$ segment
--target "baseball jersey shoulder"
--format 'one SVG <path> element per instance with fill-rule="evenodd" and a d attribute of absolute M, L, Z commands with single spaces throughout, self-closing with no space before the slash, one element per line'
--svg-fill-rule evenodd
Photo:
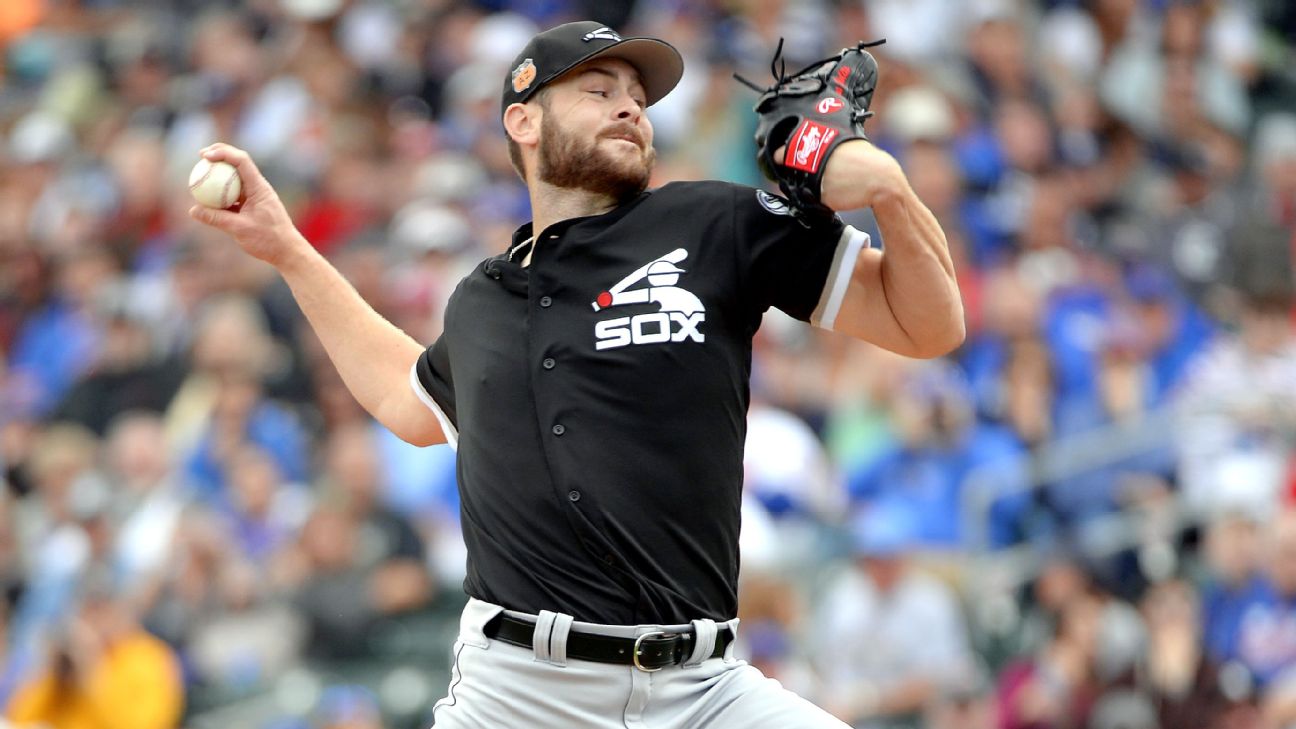
<path fill-rule="evenodd" d="M 732 202 L 735 189 L 741 186 L 722 181 L 705 180 L 701 181 L 683 181 L 671 182 L 653 190 L 651 197 L 652 207 L 658 209 L 662 207 L 678 207 L 682 213 L 687 213 L 691 219 L 701 222 L 732 215 Z"/>
<path fill-rule="evenodd" d="M 835 214 L 803 214 L 794 210 L 787 199 L 764 190 L 736 184 L 730 186 L 733 227 L 737 254 L 745 271 L 752 304 L 761 311 L 773 306 L 798 319 L 831 329 L 859 251 L 869 244 L 868 236 L 847 225 Z"/>
<path fill-rule="evenodd" d="M 652 190 L 654 196 L 664 196 L 694 204 L 708 197 L 718 201 L 730 194 L 732 189 L 739 186 L 729 182 L 714 180 L 695 180 L 691 181 L 673 181 Z"/>
<path fill-rule="evenodd" d="M 837 216 L 803 217 L 795 214 L 785 198 L 754 187 L 725 181 L 704 180 L 672 182 L 652 191 L 651 208 L 659 216 L 662 208 L 677 207 L 692 220 L 704 225 L 721 218 L 734 231 L 737 241 L 750 240 L 752 229 L 765 230 L 773 240 L 803 239 L 808 236 L 819 238 L 821 233 L 839 233 L 843 225 Z"/>

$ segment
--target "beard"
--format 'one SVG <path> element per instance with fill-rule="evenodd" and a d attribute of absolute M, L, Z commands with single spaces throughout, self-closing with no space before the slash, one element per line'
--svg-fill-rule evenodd
<path fill-rule="evenodd" d="M 655 160 L 655 150 L 641 147 L 638 158 L 614 156 L 598 145 L 600 138 L 591 139 L 577 135 L 563 128 L 555 121 L 545 120 L 541 127 L 538 149 L 538 179 L 559 188 L 579 189 L 609 195 L 620 202 L 640 194 L 647 186 Z M 642 141 L 642 133 L 629 125 L 603 134 L 614 135 L 625 132 Z"/>

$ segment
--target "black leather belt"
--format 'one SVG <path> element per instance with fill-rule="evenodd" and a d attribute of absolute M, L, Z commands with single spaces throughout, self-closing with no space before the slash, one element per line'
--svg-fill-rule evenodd
<path fill-rule="evenodd" d="M 656 671 L 668 666 L 681 664 L 692 655 L 695 637 L 692 631 L 683 633 L 650 632 L 634 638 L 621 638 L 569 630 L 565 652 L 568 658 L 613 664 L 632 665 L 643 671 Z M 483 627 L 486 637 L 521 647 L 532 648 L 535 624 L 500 613 Z M 734 636 L 727 626 L 718 626 L 715 646 L 708 658 L 721 657 Z"/>

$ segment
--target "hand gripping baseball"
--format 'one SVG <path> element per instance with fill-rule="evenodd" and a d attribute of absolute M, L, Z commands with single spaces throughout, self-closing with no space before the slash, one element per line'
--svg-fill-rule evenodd
<path fill-rule="evenodd" d="M 224 210 L 195 205 L 189 209 L 190 216 L 200 222 L 218 229 L 232 236 L 248 254 L 272 264 L 279 263 L 299 237 L 288 213 L 277 193 L 262 175 L 246 151 L 223 143 L 216 143 L 201 150 L 201 156 L 212 162 L 223 161 L 233 165 L 237 170 L 242 183 L 242 194 L 238 204 L 231 209 Z"/>
<path fill-rule="evenodd" d="M 842 142 L 866 138 L 862 122 L 873 114 L 869 110 L 878 75 L 876 59 L 864 49 L 879 45 L 886 41 L 862 42 L 788 76 L 781 60 L 783 43 L 781 39 L 770 64 L 775 83 L 765 89 L 735 74 L 735 78 L 762 93 L 753 110 L 760 116 L 755 137 L 758 164 L 766 177 L 778 183 L 781 190 L 801 212 L 832 213 L 820 200 L 823 176 L 830 155 Z"/>

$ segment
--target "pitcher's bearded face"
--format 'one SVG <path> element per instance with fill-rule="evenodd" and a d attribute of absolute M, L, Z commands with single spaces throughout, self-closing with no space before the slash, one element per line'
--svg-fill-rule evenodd
<path fill-rule="evenodd" d="M 635 67 L 624 60 L 615 58 L 596 58 L 579 66 L 551 85 L 537 101 L 543 111 L 540 121 L 536 170 L 538 179 L 556 187 L 584 190 L 610 196 L 619 202 L 633 197 L 646 189 L 655 159 L 652 124 L 646 115 L 647 97 L 641 77 Z"/>
<path fill-rule="evenodd" d="M 613 122 L 592 136 L 567 127 L 554 115 L 546 115 L 542 122 L 538 147 L 538 178 L 557 187 L 584 190 L 611 195 L 615 200 L 625 200 L 637 195 L 647 187 L 655 160 L 655 150 L 646 144 L 643 133 L 634 125 L 627 122 Z"/>

